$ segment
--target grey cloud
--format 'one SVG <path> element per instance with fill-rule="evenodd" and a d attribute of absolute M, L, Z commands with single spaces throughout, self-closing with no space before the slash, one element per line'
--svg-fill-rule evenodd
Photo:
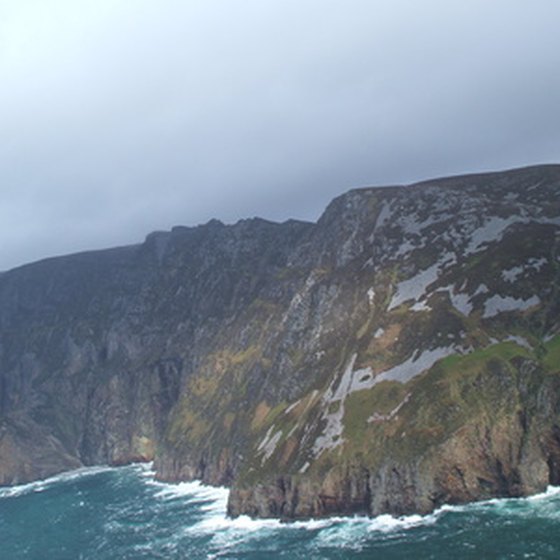
<path fill-rule="evenodd" d="M 12 0 L 0 6 L 0 197 L 1 269 L 54 254 L 140 241 L 150 230 L 200 223 L 214 217 L 230 222 L 253 215 L 279 220 L 290 218 L 315 219 L 331 198 L 354 186 L 407 182 L 448 174 L 560 161 L 560 76 L 557 70 L 560 38 L 557 32 L 560 4 L 551 0 L 531 4 L 523 0 L 455 2 L 398 0 L 299 1 L 279 0 L 134 1 Z"/>

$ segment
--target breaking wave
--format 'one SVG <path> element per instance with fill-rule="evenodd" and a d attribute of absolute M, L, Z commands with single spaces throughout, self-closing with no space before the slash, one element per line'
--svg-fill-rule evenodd
<path fill-rule="evenodd" d="M 15 497 L 22 496 L 31 493 L 43 492 L 57 485 L 63 484 L 92 476 L 102 473 L 114 470 L 114 467 L 104 466 L 99 466 L 95 467 L 86 467 L 66 472 L 43 479 L 29 483 L 0 488 L 0 498 Z"/>
<path fill-rule="evenodd" d="M 200 559 L 343 558 L 455 558 L 557 558 L 560 552 L 560 487 L 551 487 L 542 494 L 522 499 L 497 499 L 466 505 L 444 506 L 428 515 L 361 517 L 336 517 L 286 523 L 276 520 L 257 520 L 242 516 L 232 520 L 226 516 L 228 489 L 210 487 L 197 482 L 170 484 L 156 481 L 150 465 L 134 465 L 120 468 L 100 467 L 81 469 L 25 485 L 0 489 L 0 537 L 5 558 L 108 559 L 112 558 L 135 559 L 176 558 Z"/>

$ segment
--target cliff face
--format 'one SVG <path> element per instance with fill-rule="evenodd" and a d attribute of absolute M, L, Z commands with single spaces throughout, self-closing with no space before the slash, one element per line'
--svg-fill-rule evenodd
<path fill-rule="evenodd" d="M 560 166 L 543 166 L 501 173 L 443 179 L 410 186 L 353 190 L 333 201 L 317 224 L 248 220 L 229 227 L 217 222 L 150 235 L 142 245 L 47 260 L 0 275 L 0 484 L 14 484 L 80 465 L 154 459 L 159 478 L 166 480 L 198 479 L 231 486 L 229 513 L 290 518 L 346 513 L 426 512 L 443 503 L 530 494 L 560 480 Z"/>

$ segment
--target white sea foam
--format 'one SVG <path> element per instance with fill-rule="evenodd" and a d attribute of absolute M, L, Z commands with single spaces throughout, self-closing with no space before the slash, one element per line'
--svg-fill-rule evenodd
<path fill-rule="evenodd" d="M 146 463 L 141 463 L 136 465 L 137 467 L 140 471 L 140 476 L 148 478 L 152 478 L 155 476 L 156 472 L 153 468 L 153 462 L 150 462 Z"/>
<path fill-rule="evenodd" d="M 435 513 L 425 516 L 415 515 L 396 517 L 386 514 L 372 518 L 364 517 L 342 518 L 334 518 L 333 522 L 321 530 L 317 536 L 316 541 L 318 545 L 327 547 L 360 550 L 365 542 L 369 539 L 372 533 L 380 533 L 385 534 L 402 531 L 421 526 L 431 525 L 437 522 L 438 517 Z"/>
<path fill-rule="evenodd" d="M 296 547 L 304 547 L 303 552 L 311 558 L 322 557 L 325 550 L 350 551 L 366 550 L 371 542 L 387 542 L 404 538 L 424 538 L 428 534 L 420 528 L 439 524 L 437 532 L 449 526 L 442 519 L 452 515 L 457 520 L 503 516 L 507 524 L 511 518 L 521 520 L 560 520 L 560 487 L 549 487 L 545 492 L 528 498 L 514 499 L 497 499 L 465 505 L 445 506 L 428 515 L 360 517 L 336 517 L 284 523 L 276 519 L 255 520 L 245 516 L 230 520 L 226 515 L 227 489 L 206 486 L 199 482 L 171 484 L 154 481 L 152 465 L 117 468 L 82 469 L 31 484 L 5 490 L 29 492 L 46 484 L 58 484 L 108 471 L 115 473 L 110 480 L 142 485 L 145 491 L 140 493 L 140 501 L 130 494 L 124 503 L 115 504 L 103 525 L 103 535 L 99 541 L 105 546 L 114 541 L 128 539 L 134 551 L 134 556 L 208 558 L 239 558 L 249 550 L 268 551 L 272 558 L 281 551 L 288 552 Z M 125 557 L 117 552 L 121 549 L 117 547 L 112 557 Z M 417 529 L 420 533 L 412 532 L 405 537 L 407 531 Z M 186 515 L 176 515 L 179 507 Z M 175 496 L 178 501 L 170 502 L 170 496 Z M 191 555 L 194 546 L 198 552 Z M 161 519 L 165 526 L 157 524 Z M 73 487 L 66 488 L 73 493 Z"/>
<path fill-rule="evenodd" d="M 218 551 L 216 557 L 226 556 L 240 545 L 249 543 L 253 546 L 259 546 L 259 542 L 269 542 L 282 533 L 302 532 L 308 534 L 304 538 L 311 538 L 314 546 L 351 549 L 360 549 L 363 543 L 369 539 L 372 533 L 388 533 L 407 530 L 413 527 L 435 524 L 438 517 L 436 513 L 424 516 L 416 515 L 397 517 L 383 515 L 373 518 L 363 516 L 355 517 L 334 517 L 291 522 L 284 522 L 273 519 L 254 519 L 244 516 L 233 519 L 218 515 L 208 516 L 195 525 L 187 529 L 186 534 L 193 536 L 212 536 L 211 545 L 213 549 Z"/>
<path fill-rule="evenodd" d="M 308 544 L 310 551 L 326 548 L 358 551 L 363 549 L 375 534 L 382 535 L 400 534 L 411 529 L 435 525 L 442 517 L 450 515 L 479 514 L 487 509 L 497 515 L 511 515 L 531 518 L 556 518 L 560 516 L 558 505 L 553 500 L 560 495 L 560 487 L 549 487 L 545 492 L 528 498 L 518 498 L 496 499 L 461 505 L 445 505 L 427 515 L 413 515 L 397 517 L 386 514 L 372 518 L 363 516 L 349 517 L 334 517 L 291 522 L 283 522 L 277 519 L 254 519 L 244 516 L 233 519 L 226 517 L 225 502 L 221 511 L 218 506 L 213 510 L 200 508 L 203 517 L 198 523 L 185 529 L 183 536 L 196 537 L 204 536 L 211 537 L 209 545 L 212 552 L 206 558 L 219 558 L 228 557 L 247 546 L 257 549 L 267 547 L 283 534 L 287 536 L 291 533 L 294 538 L 298 532 L 304 532 L 301 536 Z"/>
<path fill-rule="evenodd" d="M 160 489 L 154 495 L 155 498 L 165 500 L 182 499 L 187 498 L 189 503 L 213 503 L 213 505 L 204 507 L 209 507 L 211 511 L 218 509 L 225 512 L 229 492 L 227 488 L 209 486 L 204 484 L 199 481 L 172 483 L 168 483 L 152 480 L 147 483 Z"/>
<path fill-rule="evenodd" d="M 483 509 L 503 510 L 504 513 L 513 514 L 518 513 L 523 514 L 528 512 L 532 515 L 537 515 L 534 506 L 543 504 L 556 497 L 560 497 L 560 486 L 548 486 L 544 492 L 525 497 L 497 498 L 457 505 L 443 505 L 432 514 L 438 516 L 447 513 L 461 513 Z M 555 503 L 555 517 L 560 517 L 560 512 Z"/>
<path fill-rule="evenodd" d="M 544 492 L 525 498 L 525 500 L 531 502 L 544 500 L 556 496 L 560 496 L 560 486 L 548 486 Z"/>
<path fill-rule="evenodd" d="M 95 467 L 85 467 L 66 472 L 44 479 L 24 484 L 0 488 L 0 498 L 21 496 L 32 493 L 42 492 L 57 484 L 69 482 L 81 478 L 83 478 L 113 470 L 113 468 L 108 466 L 97 466 Z"/>
<path fill-rule="evenodd" d="M 501 508 L 510 513 L 514 504 L 522 514 L 523 510 L 534 513 L 534 505 L 560 496 L 560 487 L 548 487 L 545 492 L 525 498 L 500 498 L 460 505 L 444 505 L 428 515 L 412 515 L 396 517 L 388 514 L 384 514 L 372 518 L 364 516 L 346 517 L 333 517 L 322 519 L 312 519 L 303 521 L 285 522 L 275 519 L 253 519 L 244 515 L 234 519 L 225 517 L 225 509 L 221 512 L 215 511 L 187 530 L 190 533 L 213 535 L 217 544 L 223 544 L 244 541 L 250 538 L 265 538 L 278 531 L 316 531 L 318 542 L 330 546 L 347 547 L 353 543 L 358 544 L 361 538 L 367 538 L 368 534 L 373 532 L 390 533 L 421 526 L 433 525 L 444 515 L 461 513 L 491 508 L 495 510 Z"/>

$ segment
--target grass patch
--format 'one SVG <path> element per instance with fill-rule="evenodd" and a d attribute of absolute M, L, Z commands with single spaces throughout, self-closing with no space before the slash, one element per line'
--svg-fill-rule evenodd
<path fill-rule="evenodd" d="M 545 350 L 545 354 L 542 360 L 544 366 L 547 372 L 558 372 L 560 369 L 560 336 L 557 335 L 544 344 Z"/>
<path fill-rule="evenodd" d="M 344 436 L 349 438 L 353 443 L 355 442 L 360 444 L 365 443 L 369 426 L 368 419 L 373 413 L 384 414 L 390 413 L 405 397 L 407 390 L 403 384 L 397 382 L 385 381 L 376 385 L 372 388 L 355 392 L 348 396 L 345 402 L 345 413 L 343 421 L 344 427 Z"/>
<path fill-rule="evenodd" d="M 208 422 L 202 419 L 191 410 L 183 408 L 176 412 L 169 427 L 167 437 L 170 442 L 176 444 L 189 440 L 192 441 L 199 441 L 209 433 L 211 427 Z"/>
<path fill-rule="evenodd" d="M 276 419 L 287 407 L 287 403 L 283 401 L 270 410 L 262 422 L 262 426 L 268 427 L 272 425 Z"/>
<path fill-rule="evenodd" d="M 346 457 L 360 457 L 372 466 L 388 456 L 405 462 L 418 459 L 430 449 L 443 442 L 459 429 L 469 424 L 481 422 L 496 422 L 515 413 L 521 405 L 518 384 L 519 371 L 515 364 L 517 358 L 535 358 L 530 351 L 508 340 L 464 356 L 454 355 L 440 360 L 427 372 L 407 384 L 392 382 L 382 382 L 370 389 L 356 392 L 348 396 L 345 403 L 344 429 Z M 367 422 L 375 412 L 380 416 L 377 421 Z M 560 349 L 560 343 L 556 342 L 552 347 Z M 390 414 L 400 405 L 396 414 Z"/>
<path fill-rule="evenodd" d="M 509 361 L 516 357 L 533 358 L 532 353 L 527 349 L 520 346 L 512 341 L 507 341 L 489 346 L 483 349 L 477 350 L 465 356 L 459 355 L 452 355 L 445 358 L 438 362 L 435 367 L 439 368 L 444 375 L 462 374 L 469 371 L 476 370 L 480 370 L 481 366 L 490 360 L 495 359 Z"/>

